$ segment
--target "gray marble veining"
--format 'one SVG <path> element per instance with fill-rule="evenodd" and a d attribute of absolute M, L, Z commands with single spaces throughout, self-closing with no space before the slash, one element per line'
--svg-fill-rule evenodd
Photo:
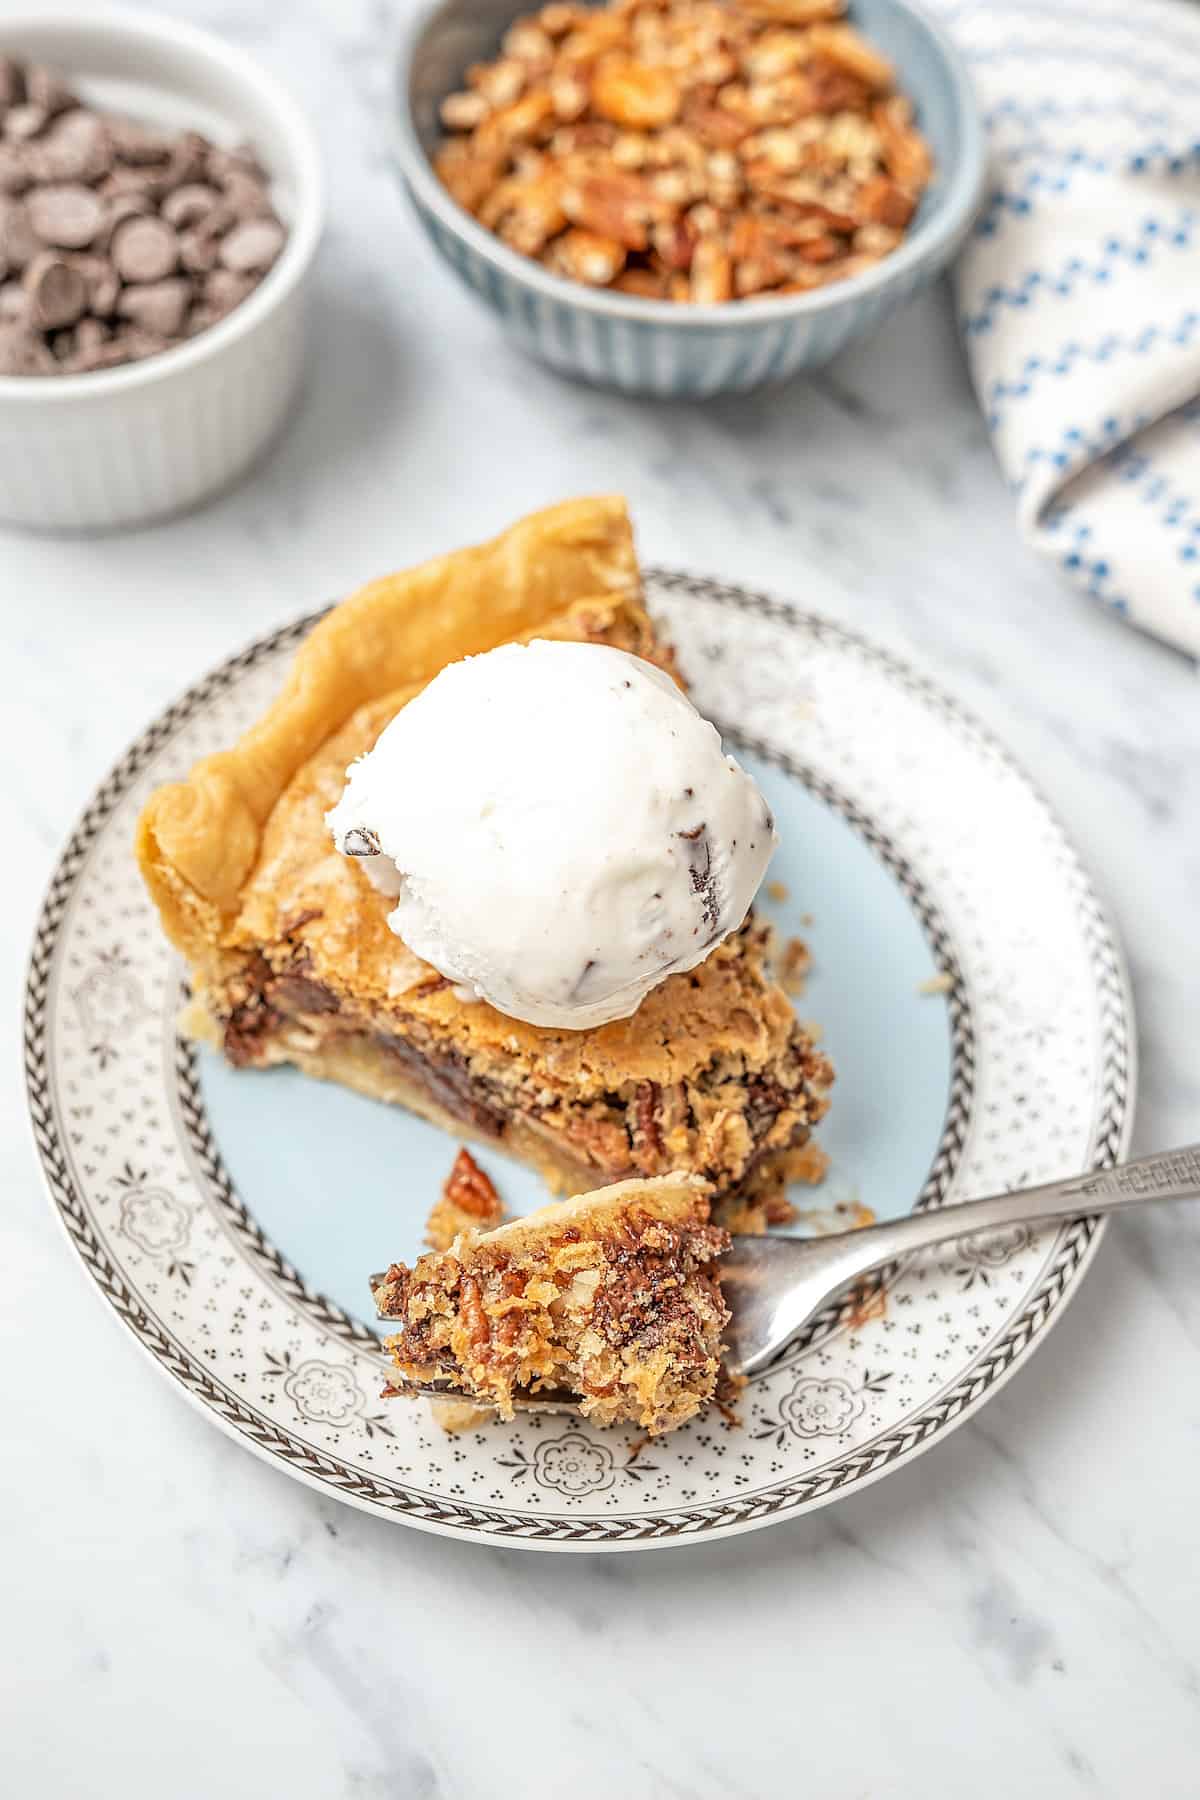
<path fill-rule="evenodd" d="M 753 1536 L 654 1556 L 560 1559 L 442 1542 L 335 1506 L 265 1468 L 182 1403 L 87 1294 L 40 1193 L 12 1057 L 0 1092 L 2 1219 L 0 1566 L 10 1653 L 0 1691 L 0 1789 L 29 1800 L 113 1796 L 464 1797 L 861 1797 L 1194 1795 L 1200 1747 L 1200 1603 L 1194 1547 L 1200 1464 L 1200 1211 L 1163 1211 L 1116 1225 L 1083 1291 L 1032 1366 L 940 1450 L 841 1507 Z M 317 120 L 330 173 L 332 230 L 323 254 L 311 378 L 291 435 L 246 485 L 190 519 L 97 541 L 0 537 L 0 824 L 5 844 L 3 999 L 15 1016 L 23 948 L 55 848 L 104 768 L 157 708 L 236 644 L 382 570 L 496 529 L 520 511 L 570 492 L 619 488 L 631 496 L 645 556 L 760 585 L 858 626 L 923 664 L 1004 736 L 1058 805 L 1112 903 L 1133 964 L 1143 1032 L 1139 1148 L 1200 1136 L 1200 966 L 1194 950 L 1200 871 L 1200 688 L 1189 665 L 1088 605 L 1021 546 L 968 388 L 944 293 L 931 296 L 811 382 L 706 408 L 652 405 L 569 387 L 518 358 L 434 264 L 396 191 L 385 153 L 387 7 L 367 0 L 174 0 L 170 10 L 216 28 L 273 66 Z"/>

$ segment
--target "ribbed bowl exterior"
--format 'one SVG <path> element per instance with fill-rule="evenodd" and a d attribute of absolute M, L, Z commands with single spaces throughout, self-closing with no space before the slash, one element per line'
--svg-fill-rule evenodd
<path fill-rule="evenodd" d="M 518 0 L 408 0 L 401 18 L 395 83 L 397 160 L 419 219 L 445 264 L 489 307 L 518 346 L 566 376 L 630 393 L 688 400 L 746 391 L 825 363 L 853 340 L 867 333 L 943 270 L 966 236 L 982 189 L 986 159 L 978 106 L 962 58 L 939 25 L 910 0 L 852 0 L 850 18 L 891 58 L 933 150 L 936 169 L 905 242 L 873 270 L 815 292 L 707 307 L 647 302 L 567 283 L 513 252 L 456 205 L 433 172 L 432 161 L 442 135 L 439 104 L 462 80 L 467 65 L 495 54 L 504 31 L 521 7 Z"/>
<path fill-rule="evenodd" d="M 288 414 L 304 365 L 304 282 L 300 283 L 250 331 L 235 337 L 204 361 L 175 369 L 167 367 L 140 385 L 124 391 L 82 392 L 43 404 L 0 403 L 0 519 L 36 529 L 91 530 L 120 527 L 184 510 L 237 479 L 268 446 Z"/>
<path fill-rule="evenodd" d="M 859 295 L 848 290 L 842 303 L 823 312 L 754 318 L 754 302 L 745 303 L 741 316 L 729 327 L 644 322 L 584 309 L 568 299 L 552 298 L 485 259 L 429 209 L 411 184 L 407 189 L 426 232 L 443 259 L 494 312 L 520 347 L 566 376 L 631 393 L 683 399 L 749 391 L 825 363 L 852 340 L 868 332 L 940 273 L 957 248 L 962 236 L 933 244 L 927 258 L 902 270 L 887 285 Z"/>

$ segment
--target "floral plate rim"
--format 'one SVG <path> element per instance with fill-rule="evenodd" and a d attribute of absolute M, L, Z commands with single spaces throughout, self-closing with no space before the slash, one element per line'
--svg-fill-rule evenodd
<path fill-rule="evenodd" d="M 956 1428 L 993 1394 L 1044 1340 L 1092 1260 L 1104 1228 L 1096 1219 L 1081 1219 L 1062 1231 L 1051 1265 L 999 1339 L 952 1383 L 890 1429 L 841 1457 L 818 1478 L 782 1483 L 768 1495 L 714 1500 L 645 1515 L 537 1517 L 426 1499 L 391 1482 L 371 1479 L 295 1438 L 220 1387 L 127 1286 L 94 1232 L 75 1188 L 55 1117 L 50 1066 L 49 993 L 57 943 L 91 846 L 139 771 L 182 724 L 249 669 L 302 636 L 322 614 L 318 611 L 257 640 L 194 684 L 138 737 L 101 783 L 66 844 L 42 903 L 31 951 L 25 997 L 25 1058 L 31 1126 L 48 1194 L 60 1222 L 98 1290 L 152 1361 L 169 1373 L 193 1404 L 258 1456 L 327 1495 L 441 1535 L 562 1550 L 635 1549 L 698 1542 L 748 1531 L 800 1514 L 883 1477 Z M 1004 766 L 1036 800 L 1071 871 L 1073 893 L 1101 1006 L 1104 1082 L 1093 1134 L 1092 1167 L 1107 1167 L 1125 1152 L 1132 1129 L 1137 1046 L 1129 977 L 1115 929 L 1069 836 L 1023 768 L 969 711 L 902 658 L 841 624 L 765 594 L 676 570 L 648 569 L 648 587 L 764 616 L 868 662 Z"/>

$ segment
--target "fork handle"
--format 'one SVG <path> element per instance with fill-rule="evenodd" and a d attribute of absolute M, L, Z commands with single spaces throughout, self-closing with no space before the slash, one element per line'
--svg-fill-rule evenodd
<path fill-rule="evenodd" d="M 964 1236 L 1020 1224 L 1036 1225 L 1134 1208 L 1153 1201 L 1200 1198 L 1200 1144 L 1158 1153 L 1104 1170 L 1027 1189 L 981 1198 L 888 1221 L 839 1236 L 837 1243 L 845 1248 L 847 1272 L 842 1279 L 849 1281 L 906 1254 Z"/>

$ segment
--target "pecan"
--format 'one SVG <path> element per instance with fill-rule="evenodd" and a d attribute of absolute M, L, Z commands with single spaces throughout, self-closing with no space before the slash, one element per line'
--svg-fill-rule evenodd
<path fill-rule="evenodd" d="M 928 182 L 932 173 L 932 157 L 924 140 L 911 124 L 911 106 L 902 96 L 893 96 L 873 108 L 872 119 L 881 135 L 885 167 L 894 180 L 916 196 Z"/>
<path fill-rule="evenodd" d="M 885 93 L 893 86 L 894 72 L 889 61 L 876 51 L 850 26 L 843 24 L 822 24 L 812 26 L 807 35 L 811 49 L 872 89 Z"/>
<path fill-rule="evenodd" d="M 655 226 L 652 232 L 652 242 L 655 253 L 665 268 L 672 270 L 687 270 L 691 265 L 697 241 L 695 230 L 689 219 L 682 218 L 664 222 Z"/>
<path fill-rule="evenodd" d="M 440 116 L 443 124 L 453 130 L 472 130 L 486 118 L 489 110 L 488 100 L 481 93 L 464 91 L 449 95 L 443 101 L 440 108 Z"/>
<path fill-rule="evenodd" d="M 592 91 L 592 103 L 601 116 L 629 129 L 644 130 L 665 126 L 677 118 L 681 103 L 680 89 L 668 70 L 615 59 L 601 64 L 596 74 Z"/>
<path fill-rule="evenodd" d="M 698 303 L 718 303 L 732 298 L 732 267 L 729 255 L 717 243 L 706 239 L 698 244 L 694 253 L 691 266 L 690 299 Z"/>
<path fill-rule="evenodd" d="M 636 267 L 632 268 L 626 267 L 612 284 L 617 291 L 643 298 L 659 300 L 669 298 L 668 285 L 663 276 L 651 269 Z"/>
<path fill-rule="evenodd" d="M 446 1201 L 472 1216 L 494 1224 L 501 1217 L 502 1209 L 497 1190 L 487 1174 L 477 1164 L 467 1149 L 463 1147 L 459 1151 L 443 1190 Z"/>
<path fill-rule="evenodd" d="M 640 297 L 699 303 L 808 289 L 852 275 L 895 248 L 931 175 L 931 158 L 887 60 L 843 20 L 843 0 L 610 0 L 603 6 L 552 3 L 512 24 L 496 60 L 467 69 L 463 88 L 442 102 L 447 137 L 434 164 L 453 197 L 506 242 L 566 278 Z"/>
<path fill-rule="evenodd" d="M 442 146 L 435 159 L 435 169 L 440 179 L 455 201 L 467 211 L 474 213 L 496 184 L 503 167 L 503 159 L 499 154 L 481 155 L 472 145 L 463 140 L 452 139 Z"/>
<path fill-rule="evenodd" d="M 909 222 L 915 209 L 915 202 L 912 195 L 886 176 L 878 175 L 866 181 L 858 191 L 857 208 L 861 218 L 867 221 L 902 230 Z"/>
<path fill-rule="evenodd" d="M 827 263 L 837 256 L 839 252 L 838 240 L 827 234 L 819 234 L 796 246 L 796 254 L 805 262 L 818 264 Z"/>
<path fill-rule="evenodd" d="M 638 1085 L 635 1095 L 635 1147 L 652 1160 L 652 1166 L 657 1166 L 665 1153 L 660 1124 L 661 1088 L 654 1081 L 643 1081 Z"/>
<path fill-rule="evenodd" d="M 544 135 L 548 135 L 555 119 L 553 103 L 549 93 L 534 91 L 489 116 L 477 130 L 475 140 L 482 153 L 510 151 L 518 144 L 538 141 Z"/>
<path fill-rule="evenodd" d="M 556 241 L 553 267 L 573 279 L 591 286 L 609 286 L 624 267 L 627 252 L 622 242 L 575 226 Z"/>
<path fill-rule="evenodd" d="M 791 25 L 810 25 L 817 22 L 837 19 L 845 13 L 845 0 L 740 0 L 740 9 L 750 17 Z"/>
<path fill-rule="evenodd" d="M 468 1343 L 479 1354 L 490 1341 L 490 1331 L 489 1322 L 483 1306 L 478 1282 L 472 1276 L 464 1276 L 460 1291 L 460 1311 L 466 1331 Z"/>
<path fill-rule="evenodd" d="M 685 115 L 686 123 L 702 144 L 716 148 L 735 149 L 753 130 L 751 122 L 729 110 L 724 105 L 698 103 L 688 106 Z"/>
<path fill-rule="evenodd" d="M 477 215 L 482 223 L 524 254 L 534 256 L 568 223 L 561 201 L 562 177 L 552 170 L 531 179 L 510 178 L 494 187 L 477 209 Z"/>
<path fill-rule="evenodd" d="M 615 171 L 611 174 L 589 176 L 577 184 L 569 184 L 562 193 L 563 210 L 572 222 L 602 237 L 613 239 L 631 250 L 645 250 L 648 242 L 648 226 L 660 207 L 649 187 L 638 177 Z"/>

